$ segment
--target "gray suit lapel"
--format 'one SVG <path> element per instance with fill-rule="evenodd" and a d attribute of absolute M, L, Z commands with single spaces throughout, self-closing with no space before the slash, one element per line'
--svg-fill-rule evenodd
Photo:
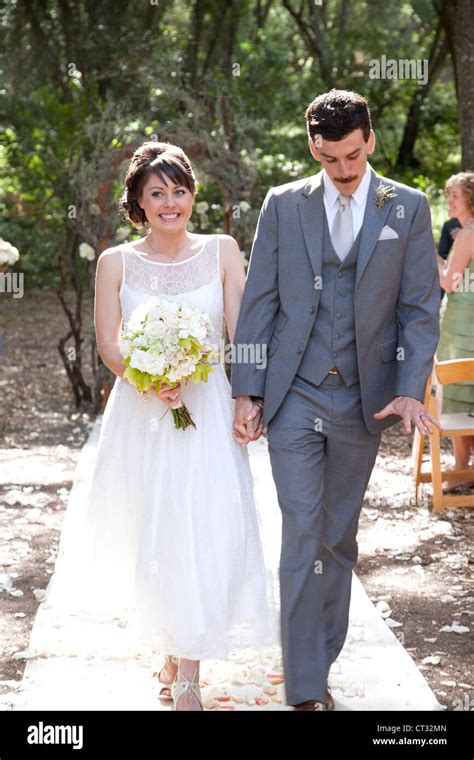
<path fill-rule="evenodd" d="M 320 276 L 322 271 L 322 244 L 324 213 L 323 188 L 322 181 L 323 171 L 310 178 L 307 183 L 302 192 L 302 196 L 297 205 L 306 246 L 315 276 Z"/>
<path fill-rule="evenodd" d="M 374 250 L 382 229 L 390 212 L 394 200 L 386 200 L 382 208 L 378 207 L 375 201 L 375 196 L 377 188 L 381 182 L 388 184 L 381 176 L 377 175 L 373 169 L 371 169 L 372 174 L 362 226 L 360 231 L 361 237 L 357 260 L 355 287 L 357 288 L 360 279 Z"/>

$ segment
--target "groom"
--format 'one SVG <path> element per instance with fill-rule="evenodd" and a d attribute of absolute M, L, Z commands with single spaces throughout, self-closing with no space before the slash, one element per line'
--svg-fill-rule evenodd
<path fill-rule="evenodd" d="M 367 162 L 376 145 L 366 100 L 354 92 L 333 90 L 316 98 L 307 108 L 306 117 L 310 152 L 323 169 L 316 175 L 269 190 L 260 213 L 234 343 L 236 358 L 232 367 L 232 395 L 235 399 L 234 439 L 243 445 L 258 438 L 266 425 L 271 464 L 283 520 L 280 568 L 281 632 L 287 703 L 299 710 L 326 710 L 335 708 L 327 683 L 330 667 L 340 653 L 347 634 L 352 572 L 357 560 L 357 529 L 362 500 L 375 462 L 382 431 L 402 418 L 407 435 L 413 423 L 423 435 L 432 432 L 433 419 L 423 408 L 422 399 L 438 341 L 439 283 L 428 203 L 423 193 L 377 175 Z"/>

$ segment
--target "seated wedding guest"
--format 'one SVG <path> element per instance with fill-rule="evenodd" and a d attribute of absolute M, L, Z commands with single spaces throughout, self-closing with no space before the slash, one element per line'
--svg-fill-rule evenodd
<path fill-rule="evenodd" d="M 456 237 L 447 263 L 438 255 L 438 263 L 441 285 L 448 294 L 441 307 L 441 335 L 437 353 L 438 361 L 474 357 L 474 172 L 463 172 L 449 178 L 445 187 L 449 216 L 458 219 L 461 226 Z M 474 411 L 474 383 L 444 385 L 443 394 L 443 413 Z M 471 467 L 470 461 L 474 448 L 474 435 L 453 438 L 456 469 L 467 469 Z M 446 492 L 470 483 L 470 481 L 451 481 L 442 484 Z"/>

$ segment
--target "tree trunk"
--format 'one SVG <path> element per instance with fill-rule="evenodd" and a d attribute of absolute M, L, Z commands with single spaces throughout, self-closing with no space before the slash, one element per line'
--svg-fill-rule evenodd
<path fill-rule="evenodd" d="M 473 0 L 443 0 L 435 6 L 437 10 L 446 33 L 448 44 L 453 62 L 457 95 L 459 107 L 459 117 L 462 152 L 462 169 L 468 171 L 474 171 L 474 5 Z"/>
<path fill-rule="evenodd" d="M 61 279 L 57 294 L 69 323 L 69 331 L 59 340 L 58 347 L 65 369 L 73 390 L 76 408 L 86 405 L 88 406 L 92 401 L 91 389 L 84 379 L 82 367 L 82 345 L 83 341 L 82 332 L 82 297 L 83 289 L 76 268 L 76 260 L 78 240 L 77 233 L 68 231 L 65 249 L 59 256 L 59 267 Z M 68 280 L 69 278 L 73 287 L 75 299 L 72 307 L 68 304 L 66 295 Z M 72 346 L 67 345 L 72 338 Z"/>
<path fill-rule="evenodd" d="M 414 148 L 422 121 L 421 112 L 421 106 L 427 97 L 432 86 L 436 80 L 445 62 L 449 50 L 449 46 L 443 26 L 440 20 L 429 54 L 428 65 L 428 76 L 426 84 L 419 85 L 414 94 L 406 120 L 405 127 L 396 162 L 396 167 L 417 167 L 420 163 L 414 155 Z"/>

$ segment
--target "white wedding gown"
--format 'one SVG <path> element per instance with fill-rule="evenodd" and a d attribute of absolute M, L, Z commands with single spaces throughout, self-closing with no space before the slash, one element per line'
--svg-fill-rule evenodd
<path fill-rule="evenodd" d="M 255 503 L 247 449 L 232 441 L 233 402 L 221 357 L 207 383 L 182 385 L 182 398 L 198 428 L 175 429 L 171 410 L 158 398 L 143 399 L 127 382 L 117 378 L 105 409 L 93 471 L 77 479 L 70 496 L 54 575 L 46 592 L 47 609 L 121 617 L 138 641 L 156 651 L 196 660 L 226 659 L 235 648 L 272 646 L 279 643 L 272 574 L 265 561 L 260 534 L 261 520 Z M 122 245 L 123 275 L 120 298 L 124 323 L 141 302 L 163 296 L 181 303 L 189 303 L 209 313 L 214 329 L 213 339 L 217 344 L 224 337 L 223 292 L 219 268 L 219 237 L 205 236 L 202 248 L 188 260 L 166 264 L 150 261 L 127 244 Z"/>

